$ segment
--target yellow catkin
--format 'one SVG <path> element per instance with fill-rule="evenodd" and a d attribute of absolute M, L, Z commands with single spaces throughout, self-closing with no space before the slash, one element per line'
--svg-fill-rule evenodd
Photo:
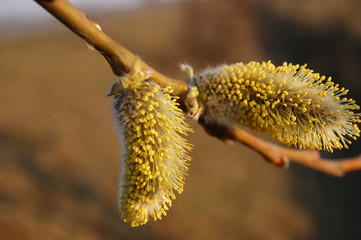
<path fill-rule="evenodd" d="M 116 125 L 119 131 L 122 145 L 123 159 L 119 197 L 119 209 L 123 220 L 130 223 L 133 227 L 145 224 L 150 217 L 156 220 L 166 215 L 166 211 L 171 205 L 172 201 L 175 197 L 174 192 L 182 193 L 189 159 L 188 153 L 192 147 L 180 134 L 185 134 L 191 130 L 184 120 L 183 114 L 177 106 L 176 99 L 170 96 L 171 88 L 161 88 L 157 83 L 133 80 L 122 76 L 121 82 L 123 86 L 116 95 L 113 104 L 113 114 Z"/>
<path fill-rule="evenodd" d="M 360 131 L 357 125 L 360 121 L 360 113 L 354 113 L 361 108 L 351 99 L 346 99 L 347 90 L 333 83 L 331 79 L 314 72 L 304 66 L 294 65 L 286 63 L 277 67 L 269 61 L 260 63 L 256 62 L 251 62 L 247 64 L 239 63 L 232 65 L 226 65 L 207 70 L 194 78 L 195 83 L 199 90 L 199 102 L 203 106 L 205 121 L 220 122 L 224 124 L 241 124 L 255 131 L 264 131 L 269 133 L 276 139 L 283 143 L 296 146 L 300 148 L 333 150 L 335 148 L 340 149 L 349 145 L 349 140 L 360 136 Z"/>

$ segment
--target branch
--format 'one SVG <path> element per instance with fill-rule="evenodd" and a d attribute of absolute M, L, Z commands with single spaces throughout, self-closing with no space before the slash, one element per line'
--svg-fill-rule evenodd
<path fill-rule="evenodd" d="M 302 150 L 292 149 L 273 144 L 256 137 L 249 133 L 241 129 L 237 128 L 233 128 L 228 131 L 233 137 L 233 139 L 248 146 L 252 148 L 258 152 L 268 161 L 278 166 L 287 167 L 289 161 L 295 162 L 302 165 L 325 173 L 330 175 L 339 177 L 343 175 L 348 172 L 359 170 L 361 169 L 361 155 L 351 158 L 340 159 L 336 161 L 321 158 L 318 151 L 308 150 Z"/>
<path fill-rule="evenodd" d="M 262 140 L 254 136 L 243 130 L 205 122 L 201 117 L 199 122 L 206 130 L 209 134 L 217 137 L 223 140 L 231 139 L 242 143 L 250 147 L 258 152 L 270 162 L 278 166 L 287 166 L 289 160 L 334 176 L 341 176 L 345 173 L 361 169 L 361 155 L 357 157 L 348 159 L 342 159 L 336 162 L 328 159 L 322 159 L 317 151 L 305 150 L 304 151 L 291 149 L 276 145 Z M 82 12 L 66 0 L 34 0 L 41 6 L 65 25 L 76 34 L 104 56 L 110 65 L 114 74 L 119 76 L 125 73 L 129 73 L 133 66 L 137 57 L 125 48 L 96 27 L 92 21 Z M 183 101 L 188 91 L 188 85 L 183 81 L 173 79 L 165 76 L 155 70 L 141 60 L 141 71 L 151 71 L 152 73 L 150 80 L 155 82 L 164 87 L 170 86 L 174 90 L 173 95 L 179 96 L 181 101 Z"/>
<path fill-rule="evenodd" d="M 76 34 L 104 56 L 110 65 L 114 74 L 119 76 L 130 71 L 137 57 L 129 51 L 96 27 L 86 15 L 66 0 L 34 0 L 41 6 L 65 25 Z M 177 80 L 164 76 L 142 61 L 141 66 L 143 71 L 151 71 L 152 73 L 150 80 L 156 82 L 163 87 L 169 86 L 174 90 L 173 94 L 178 96 L 182 99 L 184 98 L 188 90 L 187 84 L 183 81 Z"/>

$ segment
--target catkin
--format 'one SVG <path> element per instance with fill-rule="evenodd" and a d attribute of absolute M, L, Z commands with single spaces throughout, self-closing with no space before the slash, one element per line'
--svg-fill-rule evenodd
<path fill-rule="evenodd" d="M 166 212 L 175 198 L 174 192 L 182 193 L 184 181 L 190 159 L 188 153 L 192 147 L 181 135 L 185 135 L 191 130 L 184 120 L 183 114 L 177 106 L 176 98 L 170 96 L 171 88 L 162 88 L 155 83 L 142 81 L 134 85 L 129 80 L 116 96 L 113 102 L 113 116 L 121 138 L 123 155 L 123 161 L 119 197 L 119 208 L 122 220 L 131 222 L 132 227 L 145 224 L 150 217 L 156 220 L 166 215 Z"/>
<path fill-rule="evenodd" d="M 285 63 L 277 68 L 269 61 L 260 63 L 256 62 L 251 62 L 247 64 L 239 63 L 232 65 L 226 65 L 213 69 L 208 69 L 193 79 L 199 91 L 198 101 L 203 108 L 204 121 L 217 122 L 224 124 L 241 124 L 255 131 L 270 133 L 274 138 L 283 143 L 303 148 L 333 151 L 334 148 L 341 149 L 351 143 L 350 139 L 355 139 L 360 136 L 360 131 L 357 125 L 360 121 L 360 113 L 354 113 L 361 108 L 351 99 L 346 98 L 347 90 L 334 83 L 331 79 L 314 72 L 304 66 L 294 65 Z"/>

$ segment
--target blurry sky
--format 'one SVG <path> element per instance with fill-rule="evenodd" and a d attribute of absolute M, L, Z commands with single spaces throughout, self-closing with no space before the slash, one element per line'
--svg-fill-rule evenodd
<path fill-rule="evenodd" d="M 47 29 L 39 29 L 38 23 L 46 21 L 48 26 L 58 22 L 53 17 L 49 20 L 49 14 L 43 9 L 33 0 L 0 0 L 0 38 L 2 38 L 17 35 L 24 33 L 38 32 Z M 69 0 L 72 3 L 83 11 L 90 13 L 94 13 L 101 14 L 105 12 L 114 11 L 121 9 L 127 9 L 140 7 L 146 4 L 153 3 L 159 4 L 175 2 L 178 0 L 101 0 L 103 1 L 95 0 Z"/>

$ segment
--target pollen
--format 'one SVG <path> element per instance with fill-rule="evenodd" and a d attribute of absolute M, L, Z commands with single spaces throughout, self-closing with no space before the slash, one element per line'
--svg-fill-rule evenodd
<path fill-rule="evenodd" d="M 172 200 L 175 192 L 182 193 L 184 181 L 190 159 L 188 154 L 192 147 L 182 136 L 187 134 L 192 129 L 183 121 L 183 113 L 179 108 L 175 98 L 170 95 L 171 89 L 161 87 L 155 83 L 135 80 L 136 87 L 130 83 L 117 94 L 113 102 L 113 116 L 120 135 L 123 153 L 123 159 L 119 197 L 119 208 L 123 221 L 130 222 L 133 227 L 146 224 L 149 218 L 156 220 L 161 219 L 172 204 Z"/>
<path fill-rule="evenodd" d="M 347 148 L 350 139 L 355 139 L 361 134 L 357 124 L 361 122 L 359 113 L 353 111 L 361 109 L 353 100 L 345 97 L 348 91 L 332 82 L 331 78 L 327 78 L 303 66 L 286 63 L 277 67 L 269 61 L 260 63 L 256 62 L 251 62 L 247 64 L 239 63 L 221 66 L 214 69 L 209 69 L 194 78 L 199 91 L 199 102 L 204 108 L 204 117 L 206 121 L 221 122 L 225 124 L 241 124 L 255 131 L 268 133 L 280 142 L 300 148 L 304 148 L 331 151 L 335 149 Z"/>

